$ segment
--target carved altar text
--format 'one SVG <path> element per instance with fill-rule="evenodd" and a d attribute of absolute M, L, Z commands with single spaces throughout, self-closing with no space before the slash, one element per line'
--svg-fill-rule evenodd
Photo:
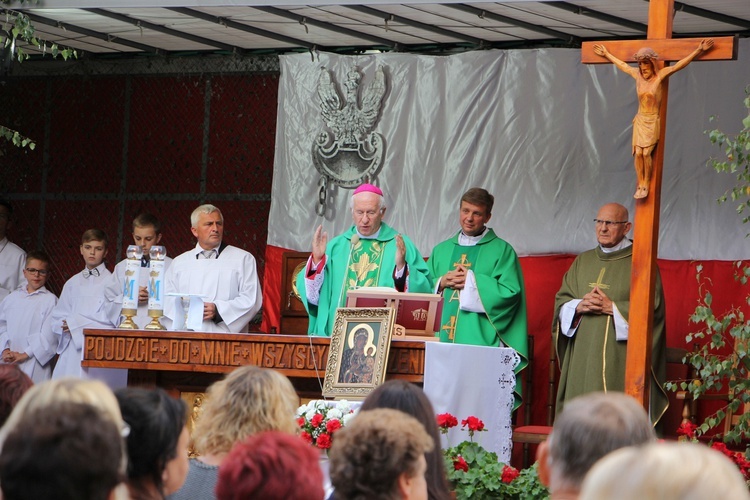
<path fill-rule="evenodd" d="M 301 370 L 325 369 L 327 358 L 328 346 L 312 346 L 305 344 L 212 340 L 168 339 L 107 336 L 86 337 L 84 359 L 89 361 L 160 364 L 190 364 L 206 366 L 238 366 L 250 364 L 267 368 Z"/>

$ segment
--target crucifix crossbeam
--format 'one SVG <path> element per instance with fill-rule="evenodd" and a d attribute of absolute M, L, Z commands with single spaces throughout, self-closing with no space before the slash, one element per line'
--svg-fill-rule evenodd
<path fill-rule="evenodd" d="M 681 68 L 691 61 L 722 60 L 735 60 L 737 56 L 737 42 L 735 37 L 722 37 L 711 40 L 694 38 L 672 39 L 672 26 L 674 15 L 674 0 L 650 0 L 649 7 L 647 40 L 584 42 L 582 48 L 582 62 L 586 64 L 614 63 L 622 70 L 636 78 L 639 101 L 639 115 L 642 109 L 644 100 L 658 98 L 658 118 L 661 125 L 658 129 L 658 139 L 648 151 L 648 167 L 645 178 L 646 184 L 645 195 L 640 184 L 636 193 L 636 210 L 635 214 L 629 314 L 628 318 L 629 330 L 625 376 L 625 391 L 639 401 L 648 411 L 650 398 L 650 382 L 654 308 L 661 188 L 665 141 L 668 83 L 668 77 L 675 71 L 663 71 L 665 62 L 679 61 Z M 651 62 L 651 75 L 630 69 L 626 62 L 642 62 L 643 58 L 636 58 L 634 54 L 648 47 L 658 54 L 658 60 Z M 638 81 L 639 77 L 647 82 L 655 75 L 659 77 L 658 88 L 651 94 L 640 92 L 646 85 Z M 638 172 L 638 160 L 636 156 L 636 169 Z M 633 150 L 636 154 L 635 137 Z"/>

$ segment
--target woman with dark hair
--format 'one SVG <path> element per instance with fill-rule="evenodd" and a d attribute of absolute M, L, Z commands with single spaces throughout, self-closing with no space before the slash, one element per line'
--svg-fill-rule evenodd
<path fill-rule="evenodd" d="M 436 415 L 431 403 L 423 391 L 417 385 L 401 380 L 391 380 L 378 387 L 367 396 L 359 410 L 361 412 L 381 408 L 389 408 L 399 410 L 412 416 L 422 423 L 426 431 L 432 438 L 435 444 L 432 451 L 425 453 L 427 465 L 426 479 L 428 490 L 428 499 L 433 500 L 440 500 L 452 498 L 446 476 L 441 448 L 440 437 L 436 421 Z"/>
<path fill-rule="evenodd" d="M 187 411 L 186 404 L 181 400 L 170 397 L 166 392 L 160 389 L 125 388 L 115 392 L 124 421 L 129 425 L 130 431 L 127 440 L 128 463 L 127 470 L 127 485 L 132 500 L 164 499 L 167 495 L 179 490 L 184 482 L 188 471 L 188 448 L 189 436 L 186 426 Z"/>

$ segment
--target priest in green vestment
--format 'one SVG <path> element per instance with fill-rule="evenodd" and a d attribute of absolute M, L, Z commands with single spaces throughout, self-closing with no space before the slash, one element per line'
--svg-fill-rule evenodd
<path fill-rule="evenodd" d="M 297 287 L 309 316 L 308 334 L 319 336 L 331 336 L 336 309 L 345 306 L 347 290 L 359 287 L 390 287 L 402 292 L 432 293 L 432 283 L 425 263 L 419 251 L 409 238 L 400 234 L 382 221 L 386 209 L 382 190 L 370 184 L 363 184 L 357 188 L 351 198 L 352 215 L 354 224 L 349 230 L 328 242 L 328 235 L 319 226 L 315 231 L 312 244 L 313 250 L 306 267 L 297 277 Z"/>
<path fill-rule="evenodd" d="M 521 362 L 515 369 L 517 375 L 527 364 L 527 326 L 525 293 L 522 272 L 518 258 L 512 246 L 497 236 L 486 224 L 490 220 L 494 197 L 483 188 L 471 188 L 462 196 L 459 211 L 461 230 L 451 238 L 437 245 L 433 250 L 428 262 L 428 266 L 438 292 L 444 297 L 440 334 L 440 341 L 483 346 L 505 346 L 513 348 L 521 356 Z M 518 377 L 516 384 L 516 407 L 520 403 L 521 383 Z"/>
<path fill-rule="evenodd" d="M 562 286 L 556 296 L 553 335 L 561 371 L 557 399 L 557 412 L 561 411 L 566 401 L 582 394 L 597 391 L 624 391 L 632 258 L 632 242 L 625 237 L 631 227 L 626 207 L 611 202 L 600 209 L 595 220 L 597 238 L 599 246 L 578 256 L 564 276 Z M 663 386 L 666 376 L 665 304 L 660 277 L 657 273 L 653 326 L 653 341 L 649 416 L 655 425 L 669 406 Z"/>

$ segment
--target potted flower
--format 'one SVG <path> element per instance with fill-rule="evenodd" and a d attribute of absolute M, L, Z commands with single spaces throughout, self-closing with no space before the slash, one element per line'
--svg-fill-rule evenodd
<path fill-rule="evenodd" d="M 538 479 L 536 466 L 520 471 L 509 465 L 499 462 L 497 454 L 486 450 L 474 440 L 475 433 L 486 431 L 483 421 L 474 416 L 470 416 L 461 421 L 462 429 L 468 431 L 469 439 L 455 446 L 443 450 L 445 465 L 448 479 L 454 488 L 455 496 L 457 500 L 474 498 L 479 499 L 501 498 L 514 499 L 542 499 L 550 497 L 548 492 Z M 458 418 L 448 413 L 437 415 L 437 423 L 441 433 L 446 434 L 449 429 L 458 426 Z"/>

